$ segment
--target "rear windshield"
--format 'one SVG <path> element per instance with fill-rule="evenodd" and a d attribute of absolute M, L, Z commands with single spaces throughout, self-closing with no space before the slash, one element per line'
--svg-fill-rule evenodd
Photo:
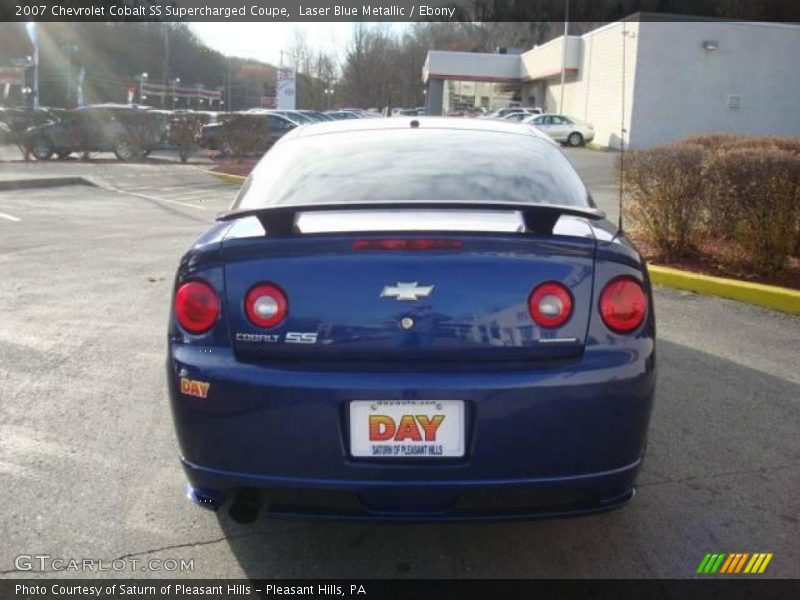
<path fill-rule="evenodd" d="M 583 207 L 591 206 L 586 189 L 570 163 L 553 144 L 529 135 L 510 133 L 467 130 L 418 128 L 358 131 L 300 137 L 277 144 L 260 162 L 234 202 L 233 209 L 243 210 L 277 206 L 302 206 L 353 202 L 460 201 L 550 204 Z"/>

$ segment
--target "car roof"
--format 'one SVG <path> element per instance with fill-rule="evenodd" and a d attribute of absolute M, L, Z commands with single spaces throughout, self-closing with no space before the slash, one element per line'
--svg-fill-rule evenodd
<path fill-rule="evenodd" d="M 152 110 L 150 106 L 144 105 L 122 104 L 114 103 L 104 103 L 100 104 L 94 104 L 86 105 L 76 108 L 77 111 L 98 109 L 107 110 Z"/>
<path fill-rule="evenodd" d="M 391 118 L 327 121 L 310 124 L 292 131 L 281 139 L 286 140 L 317 135 L 344 133 L 363 131 L 400 130 L 417 128 L 425 129 L 504 133 L 522 135 L 544 139 L 550 142 L 549 136 L 529 126 L 501 121 L 447 117 L 413 116 L 415 117 L 395 117 Z M 417 122 L 418 126 L 412 126 L 412 122 Z"/>

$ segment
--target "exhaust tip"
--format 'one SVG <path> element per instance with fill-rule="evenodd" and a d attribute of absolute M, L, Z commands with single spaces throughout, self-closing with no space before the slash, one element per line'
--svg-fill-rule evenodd
<path fill-rule="evenodd" d="M 225 495 L 221 492 L 213 490 L 209 490 L 198 488 L 188 484 L 186 491 L 186 497 L 199 507 L 216 512 L 221 507 L 225 500 Z"/>
<path fill-rule="evenodd" d="M 229 509 L 229 514 L 232 520 L 240 524 L 249 524 L 255 522 L 262 507 L 264 502 L 261 492 L 258 490 L 250 488 L 242 488 L 235 496 Z"/>

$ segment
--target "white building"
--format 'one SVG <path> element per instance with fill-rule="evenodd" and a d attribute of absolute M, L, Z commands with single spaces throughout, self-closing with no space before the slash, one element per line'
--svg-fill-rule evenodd
<path fill-rule="evenodd" d="M 800 135 L 800 25 L 702 20 L 669 21 L 663 15 L 637 14 L 622 21 L 612 23 L 581 36 L 567 36 L 565 53 L 563 36 L 518 55 L 430 51 L 422 73 L 427 86 L 428 114 L 455 114 L 476 105 L 491 109 L 512 105 L 541 106 L 545 111 L 563 113 L 594 124 L 597 144 L 619 148 L 622 134 L 628 146 L 638 148 L 675 139 L 691 133 L 722 131 L 756 134 Z M 561 84 L 562 61 L 565 67 L 563 92 Z"/>

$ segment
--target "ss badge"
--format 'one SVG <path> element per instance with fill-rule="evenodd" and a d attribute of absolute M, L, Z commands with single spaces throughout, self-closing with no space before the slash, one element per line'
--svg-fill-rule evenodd
<path fill-rule="evenodd" d="M 318 336 L 317 332 L 287 332 L 284 339 L 285 343 L 298 344 L 316 344 Z"/>

